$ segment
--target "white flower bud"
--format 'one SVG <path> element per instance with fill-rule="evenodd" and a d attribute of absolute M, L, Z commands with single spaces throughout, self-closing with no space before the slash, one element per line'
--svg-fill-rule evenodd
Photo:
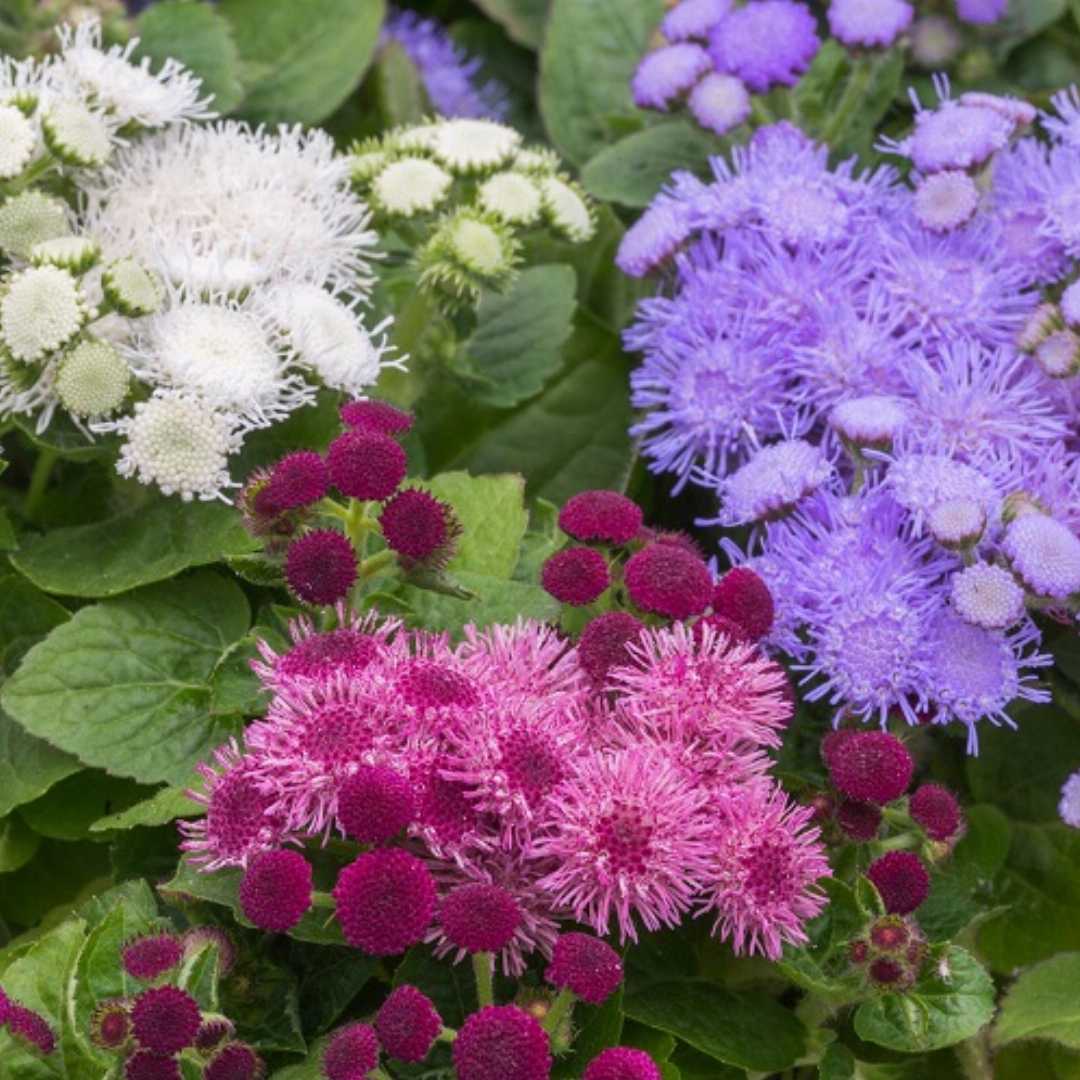
<path fill-rule="evenodd" d="M 103 165 L 110 156 L 113 145 L 112 134 L 109 125 L 101 114 L 93 112 L 81 103 L 73 100 L 63 100 L 52 105 L 42 119 L 42 129 L 46 143 L 53 154 L 66 164 L 81 167 L 97 167 Z"/>
<path fill-rule="evenodd" d="M 10 179 L 18 176 L 29 163 L 37 146 L 37 137 L 32 123 L 18 108 L 10 104 L 2 104 L 0 108 L 0 179 Z"/>
<path fill-rule="evenodd" d="M 434 162 L 421 158 L 403 158 L 388 165 L 374 178 L 370 190 L 370 198 L 372 205 L 386 214 L 410 217 L 418 213 L 428 213 L 434 210 L 444 199 L 453 182 L 453 177 Z"/>
<path fill-rule="evenodd" d="M 964 569 L 953 575 L 951 592 L 953 605 L 959 615 L 968 623 L 990 630 L 1004 630 L 1022 618 L 1025 609 L 1024 592 L 1007 570 L 987 563 L 977 563 Z"/>
<path fill-rule="evenodd" d="M 146 316 L 158 310 L 163 298 L 161 286 L 153 275 L 132 258 L 125 258 L 117 261 L 108 266 L 102 275 L 102 288 L 108 302 L 120 313 L 129 317 Z"/>
<path fill-rule="evenodd" d="M 75 274 L 82 274 L 91 268 L 96 262 L 100 254 L 100 248 L 91 238 L 71 236 L 57 238 L 40 242 L 33 246 L 30 253 L 31 262 L 35 265 L 53 265 L 69 270 Z"/>
<path fill-rule="evenodd" d="M 463 173 L 484 171 L 500 167 L 508 162 L 520 144 L 521 136 L 514 129 L 492 121 L 475 119 L 455 119 L 443 121 L 436 125 L 431 137 L 431 152 L 448 168 Z"/>
<path fill-rule="evenodd" d="M 34 246 L 45 241 L 70 235 L 67 206 L 57 198 L 31 190 L 7 199 L 0 207 L 0 247 L 8 254 L 27 259 Z"/>
<path fill-rule="evenodd" d="M 539 181 L 546 214 L 554 227 L 573 242 L 580 243 L 589 240 L 595 232 L 595 224 L 590 206 L 578 188 L 552 175 Z"/>
<path fill-rule="evenodd" d="M 41 266 L 21 271 L 8 279 L 0 306 L 0 336 L 14 358 L 26 362 L 33 362 L 63 346 L 79 332 L 88 317 L 89 312 L 76 280 L 67 270 L 52 266 Z"/>
<path fill-rule="evenodd" d="M 495 215 L 509 224 L 525 226 L 534 225 L 539 218 L 543 207 L 541 194 L 536 182 L 527 175 L 519 172 L 506 171 L 495 174 L 482 183 L 477 192 L 477 203 L 485 211 Z"/>
<path fill-rule="evenodd" d="M 125 401 L 130 385 L 130 370 L 115 348 L 104 341 L 92 338 L 77 343 L 61 360 L 55 382 L 55 393 L 69 413 L 83 419 L 104 416 L 114 412 Z"/>

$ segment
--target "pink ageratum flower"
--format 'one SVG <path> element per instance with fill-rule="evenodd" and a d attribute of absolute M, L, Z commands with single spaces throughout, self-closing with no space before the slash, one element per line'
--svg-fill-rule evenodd
<path fill-rule="evenodd" d="M 572 932 L 560 935 L 554 947 L 551 963 L 545 973 L 545 980 L 559 989 L 568 988 L 580 999 L 592 1005 L 601 1005 L 623 982 L 624 970 L 620 956 L 607 942 L 587 934 Z"/>
<path fill-rule="evenodd" d="M 285 835 L 284 821 L 280 815 L 271 811 L 275 796 L 266 790 L 256 761 L 242 756 L 235 740 L 213 751 L 216 768 L 202 762 L 196 767 L 204 781 L 205 791 L 189 790 L 188 796 L 208 807 L 205 817 L 191 821 L 179 821 L 178 826 L 184 838 L 180 849 L 192 853 L 189 860 L 207 872 L 227 866 L 244 866 L 254 853 L 276 846 Z"/>
<path fill-rule="evenodd" d="M 417 797 L 413 784 L 402 774 L 385 766 L 361 765 L 355 772 L 345 778 L 339 791 L 337 817 L 339 826 L 343 834 L 362 843 L 383 843 L 391 839 L 414 821 L 417 813 Z"/>
<path fill-rule="evenodd" d="M 880 893 L 887 913 L 905 915 L 917 909 L 928 897 L 930 885 L 929 873 L 917 855 L 908 851 L 890 851 L 873 862 L 865 874 Z"/>
<path fill-rule="evenodd" d="M 221 1048 L 209 1061 L 203 1073 L 203 1080 L 261 1080 L 265 1075 L 265 1064 L 252 1047 L 245 1043 L 234 1041 Z"/>
<path fill-rule="evenodd" d="M 320 529 L 309 532 L 290 543 L 285 557 L 284 576 L 291 592 L 304 603 L 319 606 L 333 605 L 344 600 L 356 580 L 357 574 L 356 554 L 348 538 L 334 529 Z"/>
<path fill-rule="evenodd" d="M 585 695 L 586 684 L 576 652 L 555 628 L 538 622 L 520 619 L 515 624 L 491 626 L 481 631 L 470 625 L 465 628 L 465 639 L 458 648 L 457 653 L 465 669 L 483 685 L 489 686 L 500 700 L 512 695 L 534 701 L 550 699 L 557 695 Z"/>
<path fill-rule="evenodd" d="M 615 611 L 602 614 L 591 620 L 582 631 L 578 644 L 579 663 L 588 675 L 594 687 L 600 688 L 605 684 L 610 670 L 617 666 L 624 666 L 634 661 L 627 647 L 638 639 L 644 627 L 643 622 L 626 612 Z"/>
<path fill-rule="evenodd" d="M 541 583 L 545 591 L 560 602 L 575 606 L 588 605 L 598 598 L 610 585 L 610 576 L 606 559 L 600 552 L 592 548 L 580 547 L 571 547 L 558 552 L 550 557 L 542 566 Z"/>
<path fill-rule="evenodd" d="M 499 952 L 509 944 L 522 921 L 522 914 L 512 894 L 498 885 L 476 883 L 461 886 L 451 891 L 442 901 L 438 915 L 445 937 L 458 949 L 469 954 Z"/>
<path fill-rule="evenodd" d="M 125 971 L 133 977 L 142 980 L 152 980 L 178 966 L 184 955 L 183 942 L 174 934 L 162 933 L 140 936 L 124 945 L 121 951 L 121 961 Z"/>
<path fill-rule="evenodd" d="M 237 893 L 242 912 L 256 927 L 271 932 L 285 932 L 297 925 L 311 906 L 313 885 L 311 864 L 297 851 L 283 849 L 261 852 L 251 858 Z"/>
<path fill-rule="evenodd" d="M 618 492 L 606 490 L 592 490 L 579 493 L 565 503 L 559 514 L 559 526 L 566 533 L 578 541 L 617 544 L 625 544 L 638 535 L 643 523 L 642 509 L 634 502 Z"/>
<path fill-rule="evenodd" d="M 407 488 L 397 492 L 385 504 L 379 518 L 383 538 L 389 548 L 395 552 L 407 570 L 421 565 L 438 569 L 444 568 L 453 555 L 457 540 L 462 528 L 451 505 L 418 488 Z"/>
<path fill-rule="evenodd" d="M 510 1076 L 517 1080 L 548 1080 L 553 1065 L 548 1035 L 534 1018 L 515 1006 L 488 1006 L 469 1016 L 459 1031 L 452 1048 L 453 1062 L 458 1080 L 501 1080 Z"/>
<path fill-rule="evenodd" d="M 322 1071 L 327 1080 L 364 1080 L 378 1064 L 379 1054 L 379 1043 L 374 1029 L 369 1025 L 361 1023 L 351 1023 L 337 1030 L 330 1040 L 323 1054 Z"/>
<path fill-rule="evenodd" d="M 775 961 L 780 957 L 784 943 L 799 944 L 806 941 L 804 923 L 821 912 L 827 899 L 814 885 L 819 879 L 831 874 L 817 828 L 809 824 L 814 815 L 814 807 L 794 805 L 776 784 L 760 782 L 731 793 L 713 820 L 711 863 L 704 886 L 700 911 L 715 914 L 714 932 L 730 942 L 736 954 L 760 953 Z"/>
<path fill-rule="evenodd" d="M 442 1020 L 431 999 L 411 985 L 401 985 L 390 993 L 377 1013 L 374 1025 L 380 1044 L 389 1056 L 408 1063 L 418 1063 L 426 1057 L 443 1027 Z"/>
<path fill-rule="evenodd" d="M 910 815 L 915 822 L 920 825 L 931 839 L 939 841 L 951 841 L 956 839 L 964 832 L 965 822 L 963 812 L 955 795 L 942 785 L 928 783 L 922 785 L 912 794 L 909 804 Z"/>
<path fill-rule="evenodd" d="M 539 828 L 533 847 L 536 856 L 553 858 L 557 865 L 540 883 L 551 891 L 553 902 L 599 934 L 607 934 L 616 922 L 621 940 L 637 940 L 637 920 L 649 930 L 677 925 L 683 913 L 689 908 L 708 868 L 709 822 L 704 810 L 708 795 L 657 746 L 593 753 L 579 762 L 575 774 L 552 794 L 546 822 Z"/>
<path fill-rule="evenodd" d="M 361 500 L 385 500 L 395 491 L 406 476 L 408 465 L 406 453 L 392 437 L 367 428 L 357 428 L 346 432 L 331 443 L 327 455 L 327 465 L 331 482 L 344 495 Z"/>
<path fill-rule="evenodd" d="M 160 1054 L 147 1050 L 139 1050 L 128 1057 L 124 1065 L 124 1080 L 181 1080 L 181 1072 L 179 1058 L 171 1055 Z"/>
<path fill-rule="evenodd" d="M 634 719 L 641 731 L 676 741 L 698 740 L 729 748 L 744 744 L 773 747 L 779 745 L 781 732 L 793 712 L 784 690 L 786 677 L 782 669 L 750 645 L 736 643 L 709 625 L 693 630 L 683 625 L 645 630 L 637 642 L 628 646 L 634 663 L 612 670 L 608 684 L 620 694 L 626 714 Z"/>
<path fill-rule="evenodd" d="M 174 1054 L 194 1044 L 201 1020 L 199 1006 L 193 997 L 186 992 L 173 986 L 164 986 L 144 990 L 134 999 L 131 1010 L 131 1018 L 134 1037 L 139 1046 L 160 1054 Z"/>
<path fill-rule="evenodd" d="M 371 431 L 393 436 L 405 435 L 412 427 L 414 419 L 412 415 L 385 402 L 376 400 L 351 401 L 341 406 L 339 412 L 343 424 L 350 429 Z"/>
<path fill-rule="evenodd" d="M 323 458 L 315 451 L 305 450 L 288 454 L 275 464 L 270 472 L 267 486 L 259 493 L 260 509 L 272 508 L 276 512 L 296 509 L 316 503 L 326 495 L 329 485 L 329 475 Z"/>
<path fill-rule="evenodd" d="M 650 1055 L 642 1050 L 622 1047 L 614 1047 L 604 1050 L 588 1064 L 584 1073 L 584 1080 L 662 1080 L 662 1073 Z"/>
<path fill-rule="evenodd" d="M 700 557 L 679 544 L 660 541 L 649 544 L 633 555 L 627 562 L 624 569 L 624 582 L 633 603 L 643 611 L 659 614 L 675 620 L 682 620 L 704 612 L 711 600 L 712 580 L 707 567 Z"/>

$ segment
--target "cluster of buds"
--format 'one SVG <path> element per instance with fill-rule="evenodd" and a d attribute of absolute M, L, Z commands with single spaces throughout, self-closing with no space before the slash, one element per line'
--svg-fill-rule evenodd
<path fill-rule="evenodd" d="M 1044 374 L 1053 379 L 1071 379 L 1080 373 L 1080 282 L 1074 282 L 1065 289 L 1059 302 L 1044 302 L 1032 313 L 1020 334 L 1017 343 L 1019 349 L 1032 357 Z"/>
<path fill-rule="evenodd" d="M 95 1047 L 118 1056 L 116 1075 L 128 1080 L 179 1080 L 183 1076 L 195 1075 L 205 1080 L 261 1080 L 267 1074 L 264 1062 L 250 1045 L 237 1039 L 234 1024 L 222 1014 L 205 1012 L 183 984 L 194 960 L 212 947 L 219 975 L 227 976 L 235 965 L 235 948 L 227 933 L 215 927 L 198 927 L 179 935 L 168 932 L 149 933 L 129 941 L 121 947 L 119 959 L 125 975 L 141 985 L 133 995 L 98 1001 L 91 1014 L 88 1034 Z"/>
<path fill-rule="evenodd" d="M 930 881 L 927 865 L 947 857 L 966 830 L 964 814 L 954 794 L 940 784 L 923 783 L 908 797 L 915 764 L 903 742 L 888 732 L 843 729 L 830 733 L 822 742 L 821 752 L 833 790 L 818 795 L 814 801 L 819 823 L 830 827 L 834 842 L 865 844 L 873 857 L 865 874 L 878 890 L 888 914 L 905 916 L 916 910 L 928 896 Z M 921 849 L 921 855 L 905 848 Z"/>
<path fill-rule="evenodd" d="M 645 526 L 641 508 L 627 497 L 611 490 L 584 491 L 568 500 L 559 513 L 559 528 L 574 542 L 551 556 L 542 567 L 541 582 L 547 592 L 568 607 L 563 622 L 572 626 L 575 608 L 588 616 L 579 643 L 582 665 L 596 686 L 602 685 L 611 666 L 628 661 L 627 648 L 645 627 L 689 621 L 699 632 L 707 626 L 740 644 L 758 642 L 770 631 L 775 614 L 771 593 L 757 574 L 747 568 L 735 568 L 716 581 L 695 543 L 686 533 L 657 531 Z"/>
<path fill-rule="evenodd" d="M 246 482 L 238 501 L 247 531 L 264 541 L 267 561 L 280 568 L 291 592 L 303 603 L 321 607 L 344 601 L 357 582 L 373 578 L 394 561 L 409 580 L 428 587 L 450 589 L 442 574 L 455 549 L 460 527 L 452 507 L 418 487 L 402 487 L 409 463 L 400 440 L 412 427 L 412 415 L 379 401 L 354 401 L 341 407 L 344 430 L 330 445 L 324 456 L 311 449 L 289 453 L 270 468 L 257 470 Z M 368 546 L 373 534 L 382 540 L 382 549 L 369 555 Z M 345 503 L 333 498 L 332 491 L 344 497 Z"/>
<path fill-rule="evenodd" d="M 849 958 L 852 965 L 863 972 L 869 987 L 885 992 L 903 992 L 913 986 L 921 973 L 928 952 L 925 936 L 913 920 L 899 915 L 886 915 L 875 920 L 867 929 L 864 936 L 852 941 L 849 946 Z"/>
<path fill-rule="evenodd" d="M 547 148 L 525 147 L 518 131 L 489 119 L 441 119 L 392 131 L 353 148 L 353 178 L 355 186 L 381 219 L 417 242 L 416 262 L 420 284 L 450 306 L 475 302 L 482 289 L 503 289 L 513 279 L 524 238 L 544 225 L 573 244 L 588 241 L 595 232 L 594 213 L 583 191 L 560 171 L 560 160 Z"/>

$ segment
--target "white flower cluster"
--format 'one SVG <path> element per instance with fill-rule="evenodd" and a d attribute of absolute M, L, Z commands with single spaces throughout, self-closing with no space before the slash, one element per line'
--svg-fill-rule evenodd
<path fill-rule="evenodd" d="M 587 242 L 596 231 L 592 208 L 580 188 L 560 172 L 559 158 L 546 149 L 524 147 L 518 131 L 493 121 L 474 119 L 439 119 L 398 130 L 354 148 L 352 173 L 355 184 L 382 218 L 425 228 L 426 241 L 417 254 L 420 282 L 449 300 L 475 300 L 483 287 L 502 288 L 512 278 L 519 256 L 521 232 L 546 225 L 571 243 Z"/>
<path fill-rule="evenodd" d="M 117 470 L 187 499 L 220 497 L 231 485 L 227 461 L 253 429 L 271 425 L 314 399 L 320 385 L 356 395 L 375 382 L 388 357 L 384 323 L 368 330 L 357 312 L 370 294 L 375 243 L 368 208 L 352 188 L 353 160 L 337 154 L 327 133 L 285 127 L 272 131 L 214 119 L 197 77 L 172 60 L 151 73 L 148 60 L 132 61 L 137 42 L 104 48 L 98 21 L 60 30 L 60 54 L 43 62 L 0 60 L 0 249 L 9 266 L 0 284 L 0 415 L 34 415 L 40 433 L 61 409 L 88 435 L 113 431 L 124 437 Z"/>

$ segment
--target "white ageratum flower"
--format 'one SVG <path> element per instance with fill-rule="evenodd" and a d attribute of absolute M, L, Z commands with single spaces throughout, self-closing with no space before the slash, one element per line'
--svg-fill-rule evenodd
<path fill-rule="evenodd" d="M 133 257 L 174 285 L 195 292 L 240 292 L 269 282 L 304 280 L 355 296 L 365 293 L 372 283 L 370 260 L 378 236 L 366 228 L 371 214 L 350 187 L 351 159 L 336 154 L 331 137 L 324 132 L 282 127 L 272 132 L 229 121 L 210 125 L 175 125 L 118 152 L 108 167 L 84 182 L 87 198 L 86 227 L 110 258 Z"/>
<path fill-rule="evenodd" d="M 101 278 L 102 290 L 108 302 L 123 315 L 134 318 L 151 314 L 159 309 L 164 298 L 160 282 L 133 258 L 122 258 L 109 265 L 104 271 Z"/>
<path fill-rule="evenodd" d="M 370 198 L 373 205 L 385 214 L 410 217 L 418 213 L 430 213 L 443 201 L 453 182 L 453 177 L 438 165 L 427 159 L 406 157 L 390 163 L 371 181 Z"/>
<path fill-rule="evenodd" d="M 45 142 L 54 155 L 66 164 L 79 167 L 101 167 L 108 159 L 114 147 L 114 133 L 104 115 L 92 110 L 78 100 L 58 100 L 51 104 L 43 116 L 41 122 Z"/>
<path fill-rule="evenodd" d="M 462 173 L 472 173 L 494 169 L 508 163 L 521 143 L 521 135 L 514 129 L 493 121 L 477 119 L 453 119 L 439 122 L 425 140 L 434 156 L 450 169 Z"/>
<path fill-rule="evenodd" d="M 79 342 L 62 357 L 55 378 L 55 393 L 66 410 L 79 420 L 106 416 L 119 408 L 127 396 L 131 380 L 130 370 L 123 359 L 112 345 L 100 339 L 89 338 Z"/>
<path fill-rule="evenodd" d="M 168 308 L 146 320 L 132 345 L 124 348 L 129 362 L 137 376 L 155 385 L 177 389 L 201 398 L 210 408 L 239 417 L 249 426 L 266 426 L 312 400 L 315 392 L 300 376 L 289 372 L 276 328 L 249 303 L 242 305 L 218 297 L 211 300 L 176 298 Z"/>
<path fill-rule="evenodd" d="M 829 423 L 836 432 L 855 446 L 888 447 L 907 421 L 907 410 L 899 399 L 883 395 L 868 395 L 841 402 L 834 407 L 829 417 Z"/>
<path fill-rule="evenodd" d="M 133 476 L 146 485 L 155 484 L 167 495 L 179 494 L 186 502 L 197 496 L 201 499 L 225 498 L 224 489 L 235 486 L 230 480 L 227 465 L 228 455 L 238 449 L 241 443 L 239 428 L 234 418 L 209 409 L 204 401 L 178 391 L 158 391 L 150 399 L 135 406 L 133 415 L 111 423 L 95 425 L 94 431 L 117 431 L 125 437 L 117 464 L 117 471 L 123 476 Z"/>
<path fill-rule="evenodd" d="M 437 135 L 441 122 L 415 125 L 391 132 L 384 142 L 387 148 L 395 151 L 430 152 L 434 150 Z"/>
<path fill-rule="evenodd" d="M 32 247 L 30 253 L 30 261 L 35 265 L 53 265 L 67 269 L 76 274 L 84 273 L 95 264 L 100 254 L 99 246 L 89 237 L 66 236 L 39 242 Z"/>
<path fill-rule="evenodd" d="M 51 62 L 39 62 L 34 59 L 16 60 L 11 57 L 0 57 L 0 103 L 15 106 L 28 117 L 34 112 L 42 96 L 55 89 L 56 77 L 56 65 Z"/>
<path fill-rule="evenodd" d="M 1067 527 L 1053 518 L 1038 512 L 1027 512 L 1012 520 L 1007 527 L 1001 547 L 1018 576 L 1035 595 L 1056 599 L 1064 599 L 1080 592 L 1080 539 Z"/>
<path fill-rule="evenodd" d="M 549 148 L 533 146 L 519 149 L 514 155 L 512 164 L 515 169 L 537 176 L 554 175 L 561 168 L 561 162 L 557 154 Z"/>
<path fill-rule="evenodd" d="M 830 479 L 833 467 L 819 448 L 801 439 L 790 439 L 761 448 L 747 463 L 719 482 L 717 489 L 723 504 L 717 520 L 724 525 L 740 525 L 768 519 L 787 512 Z"/>
<path fill-rule="evenodd" d="M 146 128 L 156 128 L 182 121 L 209 119 L 215 115 L 209 107 L 211 97 L 201 97 L 202 81 L 174 59 L 168 59 L 152 74 L 150 57 L 144 57 L 137 66 L 131 58 L 140 40 L 134 37 L 125 44 L 103 48 L 101 22 L 95 18 L 81 21 L 77 26 L 63 26 L 58 31 L 61 47 L 57 75 L 111 116 L 121 125 L 134 123 Z"/>
<path fill-rule="evenodd" d="M 537 182 L 524 172 L 504 171 L 492 175 L 479 186 L 476 197 L 478 206 L 512 225 L 530 226 L 537 222 L 543 209 L 543 201 Z"/>
<path fill-rule="evenodd" d="M 31 190 L 9 198 L 0 205 L 0 248 L 10 255 L 25 259 L 29 257 L 34 246 L 46 241 L 70 235 L 69 211 L 65 203 L 58 199 L 35 190 Z"/>
<path fill-rule="evenodd" d="M 984 506 L 972 499 L 960 497 L 944 500 L 933 507 L 927 516 L 927 526 L 932 536 L 944 546 L 956 549 L 963 549 L 971 546 L 980 540 L 986 528 L 987 520 Z"/>
<path fill-rule="evenodd" d="M 589 205 L 576 187 L 555 176 L 550 176 L 539 179 L 545 212 L 553 227 L 572 242 L 579 243 L 589 240 L 594 234 L 595 224 Z"/>
<path fill-rule="evenodd" d="M 968 500 L 981 507 L 985 518 L 993 521 L 1000 507 L 1001 497 L 993 480 L 973 465 L 938 454 L 904 453 L 891 463 L 886 478 L 886 484 L 899 504 L 913 516 L 916 528 L 916 535 L 920 535 L 927 517 L 940 503 L 953 500 Z"/>
<path fill-rule="evenodd" d="M 375 383 L 385 362 L 384 357 L 390 350 L 384 338 L 378 338 L 390 323 L 389 319 L 377 326 L 371 334 L 365 330 L 355 311 L 315 285 L 302 284 L 277 286 L 264 302 L 267 313 L 295 351 L 298 363 L 314 371 L 326 386 L 356 395 Z"/>
<path fill-rule="evenodd" d="M 1021 619 L 1025 612 L 1024 592 L 1007 569 L 987 563 L 976 563 L 956 573 L 951 580 L 951 595 L 953 606 L 962 619 L 971 624 L 989 630 L 1004 630 Z"/>
<path fill-rule="evenodd" d="M 37 133 L 33 124 L 16 106 L 3 103 L 0 107 L 0 179 L 10 179 L 18 176 L 29 163 L 33 156 L 38 142 Z"/>
<path fill-rule="evenodd" d="M 0 304 L 0 336 L 14 359 L 30 363 L 63 346 L 75 336 L 93 313 L 81 293 L 76 278 L 68 271 L 52 265 L 28 268 L 13 275 L 6 282 Z"/>

